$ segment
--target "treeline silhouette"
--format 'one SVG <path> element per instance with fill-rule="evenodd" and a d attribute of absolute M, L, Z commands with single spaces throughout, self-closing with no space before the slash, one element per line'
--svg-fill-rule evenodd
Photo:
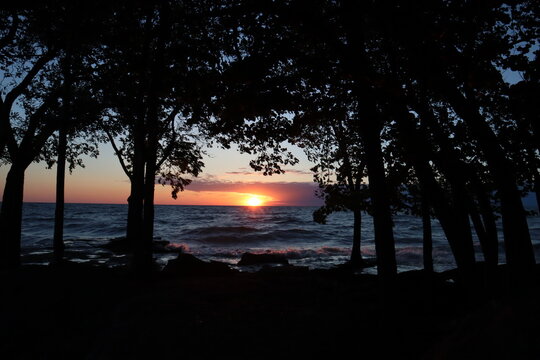
<path fill-rule="evenodd" d="M 425 270 L 433 272 L 431 218 L 437 218 L 450 244 L 459 272 L 465 275 L 476 267 L 472 230 L 477 234 L 488 269 L 499 265 L 497 220 L 501 216 L 506 262 L 515 274 L 527 275 L 536 263 L 522 198 L 528 192 L 540 193 L 539 74 L 539 8 L 535 1 L 383 1 L 323 0 L 285 1 L 202 0 L 192 1 L 170 0 L 166 1 L 54 1 L 26 8 L 6 7 L 1 10 L 0 64 L 3 77 L 0 117 L 0 161 L 9 168 L 4 190 L 0 218 L 0 266 L 15 267 L 20 263 L 21 226 L 25 170 L 33 161 L 46 161 L 49 166 L 57 165 L 57 199 L 54 251 L 57 262 L 63 259 L 62 223 L 65 169 L 81 165 L 80 154 L 97 156 L 98 143 L 109 141 L 131 183 L 126 235 L 133 252 L 133 267 L 143 273 L 153 266 L 152 251 L 155 183 L 171 185 L 173 198 L 202 171 L 202 144 L 210 143 L 228 147 L 236 143 L 241 151 L 258 155 L 249 165 L 267 175 L 283 172 L 283 165 L 298 162 L 283 144 L 287 141 L 301 147 L 316 165 L 312 170 L 326 204 L 313 215 L 321 223 L 332 211 L 351 210 L 355 214 L 352 265 L 361 266 L 360 239 L 361 213 L 366 210 L 373 216 L 378 275 L 390 282 L 397 274 L 392 216 L 400 210 L 423 217 Z"/>

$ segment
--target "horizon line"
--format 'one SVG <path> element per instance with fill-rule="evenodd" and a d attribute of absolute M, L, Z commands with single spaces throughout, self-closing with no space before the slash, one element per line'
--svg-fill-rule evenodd
<path fill-rule="evenodd" d="M 213 204 L 215 205 L 207 204 L 161 204 L 157 203 L 153 205 L 166 206 L 204 206 L 237 207 L 251 207 L 249 208 L 266 207 L 317 207 L 321 205 L 259 205 L 255 206 L 245 205 L 221 205 Z M 66 202 L 63 204 L 69 204 L 92 205 L 129 205 L 126 203 L 101 203 L 79 202 Z M 55 202 L 39 201 L 24 201 L 23 204 L 56 204 Z M 0 205 L 2 202 L 0 200 Z"/>

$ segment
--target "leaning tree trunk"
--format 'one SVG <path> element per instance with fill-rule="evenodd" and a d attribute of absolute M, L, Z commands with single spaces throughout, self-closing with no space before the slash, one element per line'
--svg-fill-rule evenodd
<path fill-rule="evenodd" d="M 401 136 L 401 140 L 407 153 L 410 162 L 419 180 L 422 191 L 422 197 L 429 199 L 429 203 L 439 221 L 449 243 L 458 268 L 465 273 L 472 269 L 475 262 L 473 241 L 467 216 L 466 208 L 464 201 L 465 195 L 458 182 L 452 181 L 452 203 L 448 202 L 448 198 L 438 182 L 429 163 L 429 156 L 432 152 L 419 132 L 412 118 L 407 109 L 405 98 L 396 91 L 394 95 L 392 109 Z M 452 173 L 446 168 L 446 173 Z M 449 180 L 456 180 L 451 178 Z"/>
<path fill-rule="evenodd" d="M 501 211 L 507 264 L 521 273 L 526 272 L 535 264 L 535 258 L 525 213 L 512 164 L 506 157 L 495 134 L 490 127 L 472 104 L 470 99 L 466 99 L 457 89 L 447 84 L 444 91 L 448 97 L 453 108 L 465 122 L 478 141 L 498 190 L 501 202 Z"/>
<path fill-rule="evenodd" d="M 1 267 L 10 268 L 16 267 L 20 265 L 21 236 L 22 218 L 23 198 L 24 186 L 25 166 L 20 166 L 15 162 L 11 167 L 8 173 L 5 184 L 0 213 L 0 237 L 1 251 L 0 255 Z"/>
<path fill-rule="evenodd" d="M 495 234 L 493 234 L 493 228 L 495 225 L 494 220 L 487 214 L 482 214 L 481 206 L 477 207 L 475 203 L 471 200 L 469 212 L 483 253 L 486 264 L 492 267 L 496 266 L 498 263 L 498 254 L 496 232 L 496 227 L 495 230 Z"/>
<path fill-rule="evenodd" d="M 412 98 L 415 108 L 424 120 L 426 120 L 426 124 L 435 138 L 436 143 L 439 145 L 439 153 L 435 156 L 437 164 L 443 169 L 445 175 L 447 176 L 454 187 L 459 189 L 462 194 L 463 203 L 468 202 L 469 204 L 474 203 L 471 195 L 466 188 L 466 180 L 470 181 L 474 193 L 477 197 L 482 218 L 481 220 L 485 236 L 483 237 L 482 248 L 486 261 L 491 263 L 494 259 L 496 265 L 498 255 L 497 232 L 494 218 L 488 196 L 475 170 L 461 160 L 459 154 L 443 131 L 437 120 L 430 109 L 426 106 L 427 100 L 421 102 L 414 98 Z M 476 229 L 478 230 L 478 218 L 474 218 L 474 213 L 471 217 Z M 470 212 L 468 208 L 461 207 L 462 214 L 466 215 Z"/>
<path fill-rule="evenodd" d="M 482 219 L 486 233 L 486 247 L 485 252 L 490 254 L 485 256 L 490 258 L 489 263 L 492 263 L 493 266 L 497 266 L 499 261 L 498 234 L 495 215 L 493 210 L 489 202 L 489 198 L 485 201 L 480 199 L 480 208 Z"/>
<path fill-rule="evenodd" d="M 63 238 L 64 222 L 64 207 L 65 201 L 64 197 L 65 193 L 65 169 L 66 161 L 67 135 L 65 126 L 62 126 L 59 131 L 59 135 L 57 163 L 56 186 L 56 197 L 55 218 L 53 242 L 53 246 L 54 260 L 57 262 L 61 262 L 64 257 L 64 250 L 65 246 Z"/>

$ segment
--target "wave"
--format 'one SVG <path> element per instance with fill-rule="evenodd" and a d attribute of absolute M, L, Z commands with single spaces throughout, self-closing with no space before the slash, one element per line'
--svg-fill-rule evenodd
<path fill-rule="evenodd" d="M 294 229 L 267 231 L 259 230 L 253 228 L 241 227 L 230 227 L 226 228 L 222 228 L 217 231 L 210 229 L 197 229 L 189 231 L 190 235 L 197 235 L 197 237 L 190 239 L 199 242 L 214 244 L 254 244 L 270 242 L 287 242 L 293 240 L 309 240 L 315 237 L 316 235 L 313 231 L 298 229 Z M 199 236 L 201 235 L 210 235 L 208 236 Z"/>
<path fill-rule="evenodd" d="M 89 225 L 88 223 L 84 222 L 75 222 L 69 223 L 70 222 L 66 223 L 65 222 L 64 229 L 80 229 L 82 230 L 88 227 Z"/>
<path fill-rule="evenodd" d="M 258 229 L 250 227 L 242 226 L 231 226 L 227 227 L 211 226 L 206 227 L 202 227 L 183 231 L 186 234 L 200 235 L 211 234 L 220 234 L 241 233 L 251 233 L 259 231 Z"/>
<path fill-rule="evenodd" d="M 297 248 L 273 249 L 250 249 L 249 252 L 255 254 L 272 254 L 284 256 L 288 259 L 293 260 L 324 256 L 349 256 L 351 252 L 349 248 L 323 246 L 323 247 L 309 249 Z M 239 259 L 243 253 L 248 252 L 247 249 L 236 249 L 228 250 L 220 249 L 220 251 L 211 251 L 207 253 L 203 250 L 199 249 L 193 249 L 193 253 L 197 255 L 231 259 L 237 258 Z"/>
<path fill-rule="evenodd" d="M 277 224 L 282 224 L 286 225 L 291 224 L 305 224 L 307 223 L 306 220 L 298 219 L 300 218 L 289 217 L 286 217 L 282 218 L 277 218 L 276 220 L 272 221 Z"/>
<path fill-rule="evenodd" d="M 293 229 L 277 230 L 276 230 L 271 233 L 278 235 L 282 234 L 286 235 L 291 234 L 314 234 L 314 232 L 310 230 L 308 230 L 297 228 L 291 228 Z"/>
<path fill-rule="evenodd" d="M 205 207 L 157 206 L 156 211 L 156 228 L 155 235 L 197 256 L 225 260 L 235 264 L 244 252 L 273 252 L 284 255 L 294 264 L 313 266 L 334 264 L 348 260 L 352 243 L 352 214 L 347 212 L 333 214 L 326 226 L 312 222 L 312 208 L 295 207 L 248 209 L 241 207 Z M 66 251 L 79 251 L 70 253 L 82 261 L 104 260 L 113 265 L 119 262 L 109 253 L 103 253 L 102 258 L 89 256 L 101 250 L 95 245 L 109 239 L 125 235 L 127 207 L 122 205 L 67 204 L 66 209 Z M 22 239 L 22 252 L 26 253 L 43 250 L 50 251 L 52 246 L 54 214 L 54 206 L 50 204 L 25 204 Z M 400 215 L 394 217 L 397 259 L 399 266 L 410 266 L 421 268 L 422 227 L 420 219 Z M 454 260 L 446 238 L 438 223 L 433 222 L 433 262 L 447 266 L 452 265 Z M 363 219 L 362 240 L 362 253 L 367 257 L 375 255 L 371 217 L 366 215 Z M 540 217 L 528 218 L 535 253 L 540 260 Z M 165 259 L 167 255 L 156 253 L 156 258 Z M 500 254 L 504 258 L 502 239 Z M 35 261 L 42 255 L 35 253 Z"/>
<path fill-rule="evenodd" d="M 244 252 L 248 252 L 256 254 L 265 254 L 278 255 L 287 258 L 291 264 L 295 265 L 308 266 L 314 268 L 329 268 L 343 263 L 349 260 L 350 256 L 350 248 L 326 246 L 315 248 L 295 248 L 273 249 L 221 249 L 218 251 L 204 251 L 211 249 L 193 249 L 192 253 L 199 258 L 207 260 L 215 260 L 225 262 L 235 267 Z M 370 251 L 362 253 L 366 258 L 370 258 L 374 255 Z"/>
<path fill-rule="evenodd" d="M 225 235 L 217 236 L 211 236 L 203 237 L 196 239 L 196 241 L 204 243 L 221 245 L 236 244 L 256 243 L 259 241 L 251 237 L 235 236 Z"/>

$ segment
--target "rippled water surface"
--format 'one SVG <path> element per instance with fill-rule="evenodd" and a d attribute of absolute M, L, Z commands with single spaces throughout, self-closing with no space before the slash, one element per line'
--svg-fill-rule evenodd
<path fill-rule="evenodd" d="M 349 256 L 352 239 L 352 214 L 347 212 L 335 213 L 330 216 L 326 225 L 317 224 L 312 219 L 313 207 L 252 207 L 220 206 L 174 206 L 156 205 L 155 238 L 168 241 L 201 258 L 236 263 L 244 252 L 270 252 L 285 254 L 292 264 L 308 266 L 312 268 L 325 268 L 345 262 Z M 115 254 L 100 247 L 110 239 L 124 236 L 127 213 L 127 205 L 89 204 L 66 204 L 65 223 L 65 233 L 67 256 L 76 261 L 94 262 L 115 265 L 125 262 L 125 255 Z M 38 203 L 25 203 L 22 234 L 23 262 L 38 263 L 47 261 L 51 246 L 54 218 L 54 204 Z M 394 217 L 394 231 L 396 242 L 396 255 L 400 271 L 422 268 L 422 228 L 420 219 L 405 215 L 399 215 Z M 441 271 L 455 266 L 448 244 L 437 222 L 433 220 L 433 253 L 436 270 Z M 362 252 L 367 258 L 375 255 L 371 217 L 364 215 L 362 226 Z M 540 259 L 540 217 L 529 217 L 531 234 L 538 259 Z M 175 256 L 172 252 L 155 255 L 162 264 Z M 480 249 L 476 240 L 477 260 L 482 260 Z M 501 261 L 505 260 L 501 241 L 500 252 Z"/>

